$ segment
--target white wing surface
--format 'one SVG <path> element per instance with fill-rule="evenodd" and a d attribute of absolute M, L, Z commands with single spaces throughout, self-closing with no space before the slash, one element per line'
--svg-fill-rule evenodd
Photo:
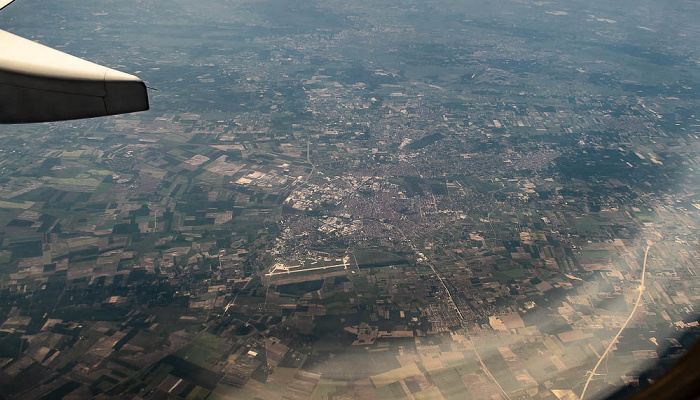
<path fill-rule="evenodd" d="M 135 76 L 89 62 L 4 31 L 0 30 L 0 123 L 21 123 L 54 121 L 102 116 L 147 110 L 149 106 L 145 84 Z M 0 0 L 0 5 L 6 5 L 12 1 Z"/>
<path fill-rule="evenodd" d="M 0 10 L 1 10 L 14 1 L 15 0 L 0 0 Z"/>

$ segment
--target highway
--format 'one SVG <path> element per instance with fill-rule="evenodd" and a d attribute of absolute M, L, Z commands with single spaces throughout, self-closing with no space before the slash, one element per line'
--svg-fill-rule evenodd
<path fill-rule="evenodd" d="M 441 283 L 448 297 L 451 304 L 459 316 L 463 330 L 464 330 L 466 338 L 471 342 L 474 352 L 481 367 L 484 372 L 498 387 L 501 393 L 504 398 L 510 400 L 510 398 L 507 393 L 499 383 L 485 364 L 482 359 L 469 333 L 466 322 L 466 319 L 461 312 L 454 301 L 451 294 L 440 273 L 437 271 L 432 262 L 428 261 L 428 264 Z"/>
<path fill-rule="evenodd" d="M 647 263 L 648 253 L 653 244 L 648 244 L 645 251 L 640 285 L 638 289 L 639 293 L 635 305 L 627 319 L 620 329 L 616 336 L 615 336 L 597 362 L 593 370 L 588 372 L 588 378 L 581 393 L 580 400 L 584 399 L 588 387 L 592 379 L 596 374 L 596 372 L 600 365 L 617 341 L 623 331 L 631 320 L 641 303 L 642 296 L 645 288 L 645 275 Z"/>

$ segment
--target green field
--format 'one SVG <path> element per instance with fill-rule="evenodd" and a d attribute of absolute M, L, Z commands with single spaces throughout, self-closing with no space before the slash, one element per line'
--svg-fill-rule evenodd
<path fill-rule="evenodd" d="M 21 209 L 25 210 L 31 208 L 35 203 L 31 201 L 16 202 L 14 201 L 0 200 L 0 208 L 13 209 Z"/>

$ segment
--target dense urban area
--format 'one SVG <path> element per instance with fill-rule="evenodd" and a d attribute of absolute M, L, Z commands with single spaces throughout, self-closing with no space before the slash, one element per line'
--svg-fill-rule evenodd
<path fill-rule="evenodd" d="M 698 336 L 700 209 L 699 4 L 691 2 L 432 1 L 243 0 L 67 2 L 20 1 L 0 13 L 0 27 L 53 47 L 142 77 L 150 87 L 150 112 L 62 123 L 1 127 L 0 134 L 0 399 L 484 399 L 575 399 L 626 393 L 657 378 Z"/>

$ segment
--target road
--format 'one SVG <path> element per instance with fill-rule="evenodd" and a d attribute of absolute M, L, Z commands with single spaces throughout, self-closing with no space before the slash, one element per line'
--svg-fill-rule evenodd
<path fill-rule="evenodd" d="M 405 243 L 409 245 L 418 258 L 425 258 L 427 264 L 440 282 L 449 300 L 450 304 L 459 316 L 461 326 L 465 334 L 466 339 L 471 343 L 478 361 L 483 371 L 499 389 L 503 398 L 510 400 L 509 396 L 483 361 L 473 340 L 469 332 L 467 324 L 467 320 L 457 306 L 449 289 L 442 275 L 435 267 L 432 261 L 421 252 L 417 248 L 411 241 L 407 239 L 401 230 L 397 229 L 396 230 L 403 238 Z"/>
<path fill-rule="evenodd" d="M 584 399 L 588 387 L 592 379 L 596 374 L 596 372 L 600 365 L 617 341 L 623 331 L 631 320 L 641 303 L 642 296 L 645 288 L 645 275 L 647 263 L 648 253 L 653 244 L 648 244 L 645 251 L 640 285 L 638 289 L 639 293 L 635 305 L 627 319 L 620 329 L 616 336 L 615 336 L 597 362 L 593 370 L 588 372 L 588 378 L 581 393 L 580 400 Z"/>
<path fill-rule="evenodd" d="M 315 171 L 317 170 L 315 165 L 311 162 L 310 155 L 310 138 L 308 142 L 307 140 L 307 162 L 310 164 L 312 168 L 307 177 L 305 181 L 307 181 L 307 183 Z"/>
<path fill-rule="evenodd" d="M 478 361 L 483 371 L 498 387 L 502 396 L 506 399 L 511 400 L 507 393 L 499 383 L 485 364 L 482 359 L 470 335 L 467 327 L 466 320 L 461 311 L 457 306 L 453 299 L 451 294 L 440 273 L 437 271 L 432 262 L 428 261 L 428 264 L 433 272 L 437 276 L 447 295 L 452 306 L 460 317 L 461 324 L 466 336 L 467 340 L 471 343 Z"/>

